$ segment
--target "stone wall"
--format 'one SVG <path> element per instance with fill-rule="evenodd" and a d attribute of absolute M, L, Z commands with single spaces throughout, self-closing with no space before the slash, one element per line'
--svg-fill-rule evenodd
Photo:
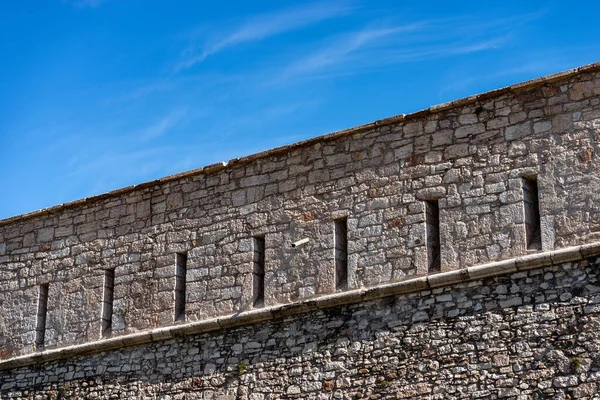
<path fill-rule="evenodd" d="M 408 116 L 401 116 L 275 150 L 27 215 L 0 221 L 0 359 L 34 352 L 39 284 L 48 284 L 48 309 L 44 346 L 49 349 L 94 341 L 101 337 L 105 269 L 115 269 L 114 306 L 112 316 L 112 336 L 117 336 L 173 324 L 177 253 L 187 252 L 186 322 L 247 310 L 253 308 L 253 237 L 265 237 L 265 306 L 290 303 L 336 291 L 334 219 L 347 218 L 347 289 L 369 287 L 428 273 L 425 200 L 438 199 L 441 272 L 528 253 L 522 178 L 536 176 L 539 193 L 541 245 L 542 251 L 600 240 L 600 186 L 598 137 L 600 133 L 600 66 L 594 66 L 475 97 Z M 311 241 L 294 249 L 289 244 L 305 237 Z"/>
<path fill-rule="evenodd" d="M 0 399 L 108 398 L 256 400 L 279 399 L 455 399 L 459 398 L 562 399 L 596 398 L 600 382 L 600 258 L 596 257 L 449 286 L 328 309 L 210 333 L 184 336 L 114 351 L 0 371 Z"/>

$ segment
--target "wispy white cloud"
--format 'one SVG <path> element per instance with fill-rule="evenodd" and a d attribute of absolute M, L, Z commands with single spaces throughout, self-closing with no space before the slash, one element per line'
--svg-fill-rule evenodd
<path fill-rule="evenodd" d="M 502 65 L 498 71 L 487 71 L 483 74 L 472 71 L 461 71 L 461 73 L 453 73 L 448 78 L 448 82 L 440 88 L 440 96 L 457 93 L 460 97 L 460 93 L 467 91 L 472 85 L 493 81 L 499 78 L 518 75 L 531 75 L 529 74 L 541 75 L 554 69 L 562 69 L 561 67 L 555 68 L 557 66 L 546 61 L 541 62 L 536 61 L 534 62 L 527 62 L 517 66 L 506 68 Z"/>
<path fill-rule="evenodd" d="M 511 84 L 518 80 L 526 80 L 558 71 L 572 68 L 576 65 L 570 61 L 579 54 L 598 54 L 598 46 L 593 47 L 583 46 L 574 46 L 567 49 L 546 49 L 541 52 L 531 52 L 516 59 L 505 61 L 483 71 L 472 68 L 450 71 L 445 78 L 446 83 L 440 87 L 439 96 L 445 98 L 452 98 L 469 94 L 474 86 L 483 84 L 492 86 L 494 82 L 505 81 L 505 77 L 511 77 Z"/>
<path fill-rule="evenodd" d="M 110 1 L 112 0 L 62 0 L 63 3 L 66 3 L 74 6 L 80 8 L 88 7 L 92 8 L 96 8 L 100 6 L 102 4 Z"/>
<path fill-rule="evenodd" d="M 320 100 L 312 100 L 294 103 L 273 105 L 257 111 L 239 115 L 230 120 L 224 121 L 218 126 L 218 131 L 213 132 L 210 136 L 219 140 L 229 137 L 237 133 L 250 129 L 254 130 L 278 120 L 286 118 L 292 114 L 316 108 L 320 104 Z"/>
<path fill-rule="evenodd" d="M 540 17 L 542 12 L 509 18 L 477 22 L 468 17 L 436 20 L 423 20 L 404 25 L 369 27 L 328 38 L 321 43 L 316 50 L 299 55 L 270 80 L 269 84 L 288 83 L 293 80 L 301 78 L 330 78 L 334 75 L 342 76 L 355 74 L 395 64 L 428 60 L 499 49 L 505 46 L 512 39 L 514 30 L 518 27 Z"/>
<path fill-rule="evenodd" d="M 350 55 L 362 49 L 374 46 L 381 46 L 381 42 L 400 33 L 420 29 L 423 23 L 410 24 L 410 25 L 387 28 L 364 29 L 359 31 L 344 35 L 340 38 L 335 39 L 321 49 L 311 54 L 300 58 L 284 69 L 277 80 L 286 80 L 294 76 L 301 75 L 320 70 L 329 66 L 341 63 L 347 60 Z"/>
<path fill-rule="evenodd" d="M 149 125 L 140 130 L 139 134 L 135 135 L 136 139 L 142 141 L 154 139 L 164 135 L 184 120 L 188 114 L 188 110 L 184 108 L 185 109 L 177 109 L 172 111 L 166 115 L 156 120 Z"/>
<path fill-rule="evenodd" d="M 120 95 L 113 96 L 109 98 L 104 101 L 104 105 L 111 105 L 115 104 L 132 102 L 137 100 L 146 98 L 154 94 L 168 91 L 173 89 L 174 85 L 169 83 L 163 82 L 157 82 L 139 86 L 133 89 L 129 88 L 127 89 L 127 93 Z"/>
<path fill-rule="evenodd" d="M 414 62 L 445 57 L 498 49 L 510 39 L 510 35 L 505 35 L 487 40 L 477 39 L 454 41 L 439 44 L 423 46 L 422 48 L 414 48 L 400 49 L 391 51 L 386 54 L 386 62 L 391 63 Z"/>
<path fill-rule="evenodd" d="M 99 194 L 122 187 L 138 183 L 200 166 L 195 164 L 191 154 L 199 154 L 203 148 L 190 146 L 157 146 L 140 149 L 129 149 L 117 150 L 113 148 L 95 154 L 91 157 L 80 160 L 72 167 L 67 175 L 74 182 L 85 181 L 85 197 Z M 185 155 L 186 160 L 180 160 L 181 155 Z M 93 175 L 93 181 L 86 178 Z M 179 157 L 174 157 L 175 153 Z"/>
<path fill-rule="evenodd" d="M 262 40 L 327 20 L 345 15 L 351 8 L 347 2 L 333 1 L 311 4 L 302 6 L 254 16 L 249 18 L 226 34 L 217 35 L 200 45 L 192 44 L 184 51 L 182 59 L 175 67 L 176 72 L 190 68 L 203 61 L 210 56 L 234 46 Z"/>

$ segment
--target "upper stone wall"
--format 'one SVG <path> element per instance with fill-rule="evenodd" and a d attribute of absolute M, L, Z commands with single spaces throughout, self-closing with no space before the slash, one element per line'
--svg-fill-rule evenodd
<path fill-rule="evenodd" d="M 541 250 L 546 250 L 600 240 L 600 147 L 600 66 L 495 92 L 405 117 L 399 117 L 222 165 L 116 192 L 74 204 L 0 222 L 0 359 L 34 351 L 39 284 L 49 284 L 45 347 L 52 348 L 100 339 L 105 270 L 115 268 L 113 336 L 174 324 L 174 291 L 176 283 L 176 253 L 187 252 L 186 319 L 192 321 L 252 308 L 254 244 L 253 237 L 265 237 L 264 305 L 287 303 L 336 291 L 334 219 L 347 218 L 347 288 L 370 286 L 428 273 L 427 228 L 425 201 L 436 199 L 439 211 L 440 268 L 446 271 L 528 253 L 523 178 L 537 177 Z M 311 239 L 305 245 L 293 248 L 289 244 L 303 238 Z"/>

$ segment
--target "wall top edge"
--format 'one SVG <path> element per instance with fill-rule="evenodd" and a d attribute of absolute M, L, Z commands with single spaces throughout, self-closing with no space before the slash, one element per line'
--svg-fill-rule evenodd
<path fill-rule="evenodd" d="M 267 150 L 243 157 L 231 159 L 227 162 L 220 162 L 191 170 L 163 177 L 158 179 L 113 190 L 105 193 L 84 198 L 0 220 L 0 226 L 6 225 L 61 211 L 67 209 L 76 208 L 105 199 L 116 197 L 138 190 L 198 175 L 208 175 L 222 170 L 229 167 L 247 164 L 253 161 L 288 152 L 300 148 L 337 139 L 392 124 L 421 118 L 433 114 L 510 93 L 516 93 L 532 89 L 546 84 L 569 79 L 583 73 L 600 71 L 600 61 L 594 63 L 559 72 L 497 89 L 436 105 L 408 114 L 401 114 L 354 127 L 311 138 L 291 144 Z"/>
<path fill-rule="evenodd" d="M 252 324 L 343 305 L 347 305 L 392 296 L 412 293 L 505 275 L 527 270 L 538 269 L 554 265 L 558 265 L 600 255 L 600 241 L 581 245 L 549 251 L 528 254 L 514 258 L 426 276 L 417 276 L 403 281 L 366 288 L 362 288 L 330 294 L 290 304 L 282 304 L 194 322 L 158 328 L 150 330 L 87 343 L 49 350 L 15 357 L 0 361 L 0 371 L 50 361 L 117 349 L 140 344 L 161 341 L 192 334 L 198 334 Z"/>

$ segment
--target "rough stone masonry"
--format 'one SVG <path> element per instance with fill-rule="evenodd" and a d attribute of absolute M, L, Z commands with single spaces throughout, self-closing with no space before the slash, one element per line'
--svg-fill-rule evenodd
<path fill-rule="evenodd" d="M 434 107 L 409 115 L 402 115 L 273 150 L 0 221 L 0 398 L 170 398 L 174 399 L 381 398 L 596 398 L 600 379 L 599 279 L 600 231 L 600 63 L 587 66 Z"/>

